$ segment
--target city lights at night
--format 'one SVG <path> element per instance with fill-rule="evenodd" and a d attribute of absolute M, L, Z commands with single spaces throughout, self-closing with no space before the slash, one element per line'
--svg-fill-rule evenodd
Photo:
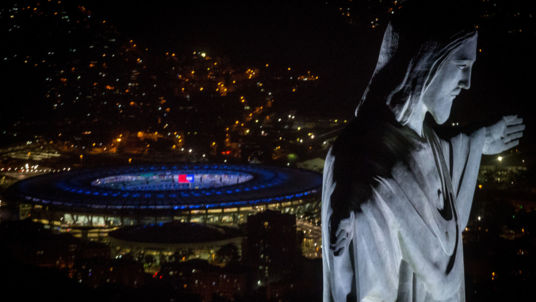
<path fill-rule="evenodd" d="M 326 155 L 341 132 L 356 120 L 355 112 L 374 70 L 383 36 L 389 22 L 410 0 L 259 1 L 254 3 L 195 1 L 191 3 L 158 1 L 32 0 L 7 0 L 0 5 L 0 69 L 1 73 L 0 144 L 0 255 L 2 282 L 0 301 L 14 294 L 24 301 L 322 301 L 322 247 L 321 220 L 322 176 Z M 479 39 L 470 87 L 456 97 L 449 120 L 440 126 L 426 119 L 441 138 L 468 132 L 513 113 L 523 118 L 526 128 L 518 146 L 495 155 L 483 155 L 468 223 L 463 229 L 466 300 L 471 301 L 535 301 L 532 286 L 536 280 L 536 190 L 533 95 L 535 62 L 536 4 L 520 0 L 471 0 Z"/>

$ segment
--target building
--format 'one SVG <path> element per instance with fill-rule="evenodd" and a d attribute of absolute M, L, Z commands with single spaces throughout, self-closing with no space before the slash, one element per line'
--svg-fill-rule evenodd
<path fill-rule="evenodd" d="M 268 286 L 272 283 L 282 280 L 289 276 L 292 272 L 299 255 L 298 241 L 296 229 L 296 217 L 297 216 L 269 210 L 255 215 L 249 216 L 247 222 L 247 239 L 244 251 L 245 262 L 249 269 L 252 275 L 250 279 L 253 284 L 249 285 L 255 287 Z"/>
<path fill-rule="evenodd" d="M 224 265 L 234 257 L 222 260 L 219 254 L 232 246 L 237 255 L 233 258 L 240 258 L 242 242 L 244 238 L 242 233 L 238 228 L 204 224 L 173 222 L 168 223 L 132 226 L 119 229 L 110 233 L 108 239 L 114 258 L 132 257 L 144 265 L 145 271 L 151 273 L 158 271 L 163 264 L 196 260 L 203 260 L 212 265 Z"/>

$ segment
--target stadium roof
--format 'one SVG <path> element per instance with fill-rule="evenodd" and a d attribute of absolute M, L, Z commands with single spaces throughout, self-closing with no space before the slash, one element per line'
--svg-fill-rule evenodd
<path fill-rule="evenodd" d="M 197 164 L 160 164 L 158 165 L 133 165 L 118 167 L 83 169 L 37 176 L 18 182 L 8 189 L 7 196 L 32 203 L 51 206 L 59 208 L 97 210 L 182 210 L 239 207 L 289 201 L 305 197 L 319 192 L 322 181 L 321 175 L 310 171 L 286 168 L 255 165 Z M 142 190 L 114 188 L 103 186 L 95 185 L 95 180 L 111 176 L 124 175 L 159 175 L 200 174 L 248 174 L 252 176 L 247 181 L 237 184 L 215 187 L 166 190 Z"/>

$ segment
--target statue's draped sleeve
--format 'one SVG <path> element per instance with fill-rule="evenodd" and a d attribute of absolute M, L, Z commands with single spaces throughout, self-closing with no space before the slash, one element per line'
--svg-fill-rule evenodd
<path fill-rule="evenodd" d="M 346 296 L 350 294 L 355 274 L 352 263 L 349 249 L 344 249 L 340 254 L 336 255 L 330 248 L 330 236 L 325 234 L 330 234 L 330 221 L 333 214 L 333 210 L 331 206 L 326 206 L 322 205 L 322 217 L 324 222 L 322 224 L 322 234 L 323 232 L 322 243 L 323 273 L 323 301 L 342 301 L 346 300 Z M 334 158 L 331 154 L 331 149 L 326 158 L 323 176 L 323 180 L 322 201 L 330 200 L 336 188 L 337 184 L 333 178 L 333 164 Z"/>
<path fill-rule="evenodd" d="M 391 236 L 397 232 L 389 230 L 389 222 L 392 218 L 386 216 L 385 209 L 364 203 L 365 210 L 356 214 L 352 223 L 353 231 L 347 245 L 337 255 L 330 247 L 330 236 L 323 236 L 323 253 L 324 301 L 393 301 L 396 297 L 396 287 L 397 277 L 392 275 L 391 268 L 399 263 L 400 253 L 396 244 L 397 240 Z M 338 186 L 343 186 L 345 179 L 338 183 L 333 177 L 332 168 L 334 158 L 329 152 L 327 156 L 324 171 L 323 201 L 329 200 L 322 208 L 323 224 L 322 222 L 323 234 L 330 234 L 330 220 L 333 214 L 333 209 L 328 205 L 334 202 L 333 197 L 341 195 L 334 194 Z M 386 291 L 386 286 L 392 290 Z"/>
<path fill-rule="evenodd" d="M 485 129 L 481 128 L 470 135 L 460 134 L 452 138 L 448 141 L 442 141 L 443 148 L 447 158 L 451 171 L 453 188 L 456 195 L 456 207 L 458 211 L 460 227 L 463 230 L 467 225 L 471 208 L 477 180 L 485 138 Z"/>

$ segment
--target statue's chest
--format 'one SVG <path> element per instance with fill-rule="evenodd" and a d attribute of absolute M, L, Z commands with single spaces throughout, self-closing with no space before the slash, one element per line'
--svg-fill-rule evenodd
<path fill-rule="evenodd" d="M 429 145 L 425 145 L 419 150 L 413 152 L 409 166 L 409 171 L 415 179 L 430 205 L 432 205 L 438 208 L 443 208 L 444 204 L 444 191 L 447 189 L 442 187 L 442 175 L 436 164 L 438 160 L 434 155 Z"/>
<path fill-rule="evenodd" d="M 456 209 L 455 194 L 452 188 L 452 180 L 445 160 L 440 153 L 434 151 L 432 145 L 426 144 L 419 150 L 414 153 L 412 159 L 410 166 L 410 171 L 416 182 L 418 188 L 422 193 L 421 198 L 425 200 L 414 200 L 413 203 L 424 218 L 431 232 L 437 238 L 442 251 L 447 255 L 451 255 L 455 252 L 459 236 L 458 221 Z"/>

